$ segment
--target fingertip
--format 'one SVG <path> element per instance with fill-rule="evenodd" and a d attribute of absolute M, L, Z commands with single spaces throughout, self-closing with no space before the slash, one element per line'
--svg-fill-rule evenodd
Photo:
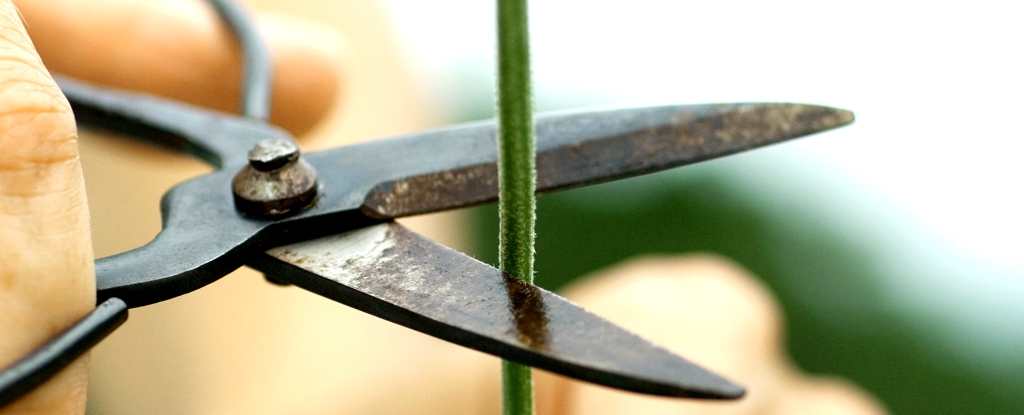
<path fill-rule="evenodd" d="M 750 393 L 741 400 L 730 403 L 673 400 L 646 397 L 575 383 L 559 396 L 560 413 L 706 413 L 718 411 L 733 413 L 880 415 L 887 413 L 885 407 L 867 393 L 846 381 L 833 378 L 809 377 L 792 366 L 784 355 L 781 342 L 783 334 L 781 311 L 776 301 L 765 286 L 741 266 L 723 257 L 706 253 L 678 256 L 651 256 L 634 259 L 594 274 L 566 290 L 566 297 L 623 326 L 699 364 L 744 384 Z"/>
<path fill-rule="evenodd" d="M 889 412 L 878 400 L 860 388 L 850 382 L 838 378 L 828 377 L 806 378 L 802 376 L 796 375 L 785 386 L 785 393 L 779 394 L 771 405 L 771 414 L 776 415 L 828 414 L 841 415 L 884 415 Z"/>
<path fill-rule="evenodd" d="M 286 129 L 299 136 L 309 131 L 325 118 L 339 102 L 346 84 L 350 55 L 348 43 L 340 32 L 328 27 L 281 16 L 268 15 L 261 18 L 261 28 L 265 33 L 275 61 L 275 84 L 271 115 L 273 123 Z"/>
<path fill-rule="evenodd" d="M 92 83 L 153 94 L 230 113 L 239 113 L 242 58 L 234 38 L 212 8 L 206 2 L 167 0 L 129 0 L 94 2 L 83 2 L 76 0 L 18 0 L 43 62 L 53 71 Z M 274 59 L 275 84 L 272 99 L 272 121 L 297 136 L 305 134 L 327 115 L 338 100 L 342 88 L 347 58 L 345 42 L 338 32 L 318 25 L 257 13 L 257 20 Z"/>
<path fill-rule="evenodd" d="M 569 414 L 571 409 L 572 395 L 577 382 L 569 378 L 534 368 L 533 373 L 535 388 L 535 393 L 536 411 L 538 415 L 550 415 Z"/>
<path fill-rule="evenodd" d="M 650 256 L 638 258 L 596 273 L 564 291 L 566 296 L 598 314 L 696 362 L 735 380 L 743 380 L 764 361 L 774 359 L 781 355 L 782 323 L 780 308 L 768 290 L 746 270 L 726 258 L 708 254 L 691 254 L 682 256 Z"/>

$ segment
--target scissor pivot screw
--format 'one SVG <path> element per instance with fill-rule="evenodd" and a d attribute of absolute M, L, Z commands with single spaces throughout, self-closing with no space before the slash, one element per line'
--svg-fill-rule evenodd
<path fill-rule="evenodd" d="M 261 141 L 248 152 L 249 164 L 235 175 L 232 184 L 236 209 L 245 214 L 261 218 L 281 216 L 297 212 L 308 206 L 315 200 L 317 193 L 317 180 L 315 170 L 301 158 L 299 149 L 290 139 L 276 138 Z"/>
<path fill-rule="evenodd" d="M 291 140 L 283 139 L 268 139 L 260 142 L 248 152 L 248 159 L 251 166 L 258 170 L 268 172 L 279 168 L 298 159 L 300 154 L 298 148 Z"/>

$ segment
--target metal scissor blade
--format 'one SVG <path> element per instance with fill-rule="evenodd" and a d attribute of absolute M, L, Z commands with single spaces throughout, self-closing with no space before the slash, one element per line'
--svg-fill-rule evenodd
<path fill-rule="evenodd" d="M 507 275 L 496 269 L 412 232 L 395 223 L 385 223 L 342 234 L 272 249 L 249 264 L 273 277 L 382 318 L 447 341 L 560 374 L 616 388 L 657 395 L 723 399 L 734 399 L 744 395 L 741 387 L 580 308 L 556 295 Z"/>
<path fill-rule="evenodd" d="M 690 164 L 835 128 L 851 123 L 855 117 L 848 111 L 820 106 L 779 103 L 682 105 L 598 111 L 540 116 L 536 121 L 537 153 L 537 192 L 543 192 L 609 181 Z M 497 199 L 497 168 L 493 158 L 488 162 L 392 180 L 376 186 L 364 200 L 362 210 L 369 216 L 382 219 L 421 214 L 493 201 Z M 492 129 L 481 133 L 494 134 Z"/>

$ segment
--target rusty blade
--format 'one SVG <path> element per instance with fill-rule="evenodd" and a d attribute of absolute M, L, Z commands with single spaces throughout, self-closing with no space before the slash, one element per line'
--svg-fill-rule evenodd
<path fill-rule="evenodd" d="M 558 114 L 539 117 L 536 121 L 537 153 L 537 191 L 542 192 L 586 185 L 654 172 L 723 156 L 754 148 L 835 128 L 851 123 L 855 117 L 848 111 L 820 106 L 779 103 L 680 105 Z M 389 181 L 376 186 L 365 198 L 361 209 L 369 216 L 384 219 L 426 213 L 493 201 L 497 199 L 497 167 L 493 155 L 487 162 L 459 168 Z M 493 136 L 493 128 L 487 132 Z"/>
<path fill-rule="evenodd" d="M 720 399 L 734 399 L 744 395 L 742 388 L 579 307 L 556 295 L 507 275 L 496 269 L 412 232 L 395 223 L 385 223 L 342 234 L 272 249 L 249 264 L 270 276 L 379 317 L 450 342 L 563 375 L 616 388 L 656 395 Z"/>

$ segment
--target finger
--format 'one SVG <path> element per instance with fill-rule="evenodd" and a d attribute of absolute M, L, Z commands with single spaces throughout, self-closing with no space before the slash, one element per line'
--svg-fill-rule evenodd
<path fill-rule="evenodd" d="M 706 256 L 694 256 L 685 258 L 648 258 L 631 261 L 589 277 L 564 292 L 567 298 L 612 321 L 748 388 L 748 396 L 738 402 L 710 402 L 649 397 L 556 379 L 539 378 L 545 388 L 550 383 L 568 382 L 569 386 L 560 386 L 565 391 L 557 404 L 564 413 L 613 414 L 635 413 L 656 414 L 747 414 L 760 398 L 761 390 L 751 390 L 751 380 L 759 377 L 764 370 L 765 362 L 775 360 L 778 353 L 778 314 L 774 304 L 761 287 L 735 267 L 715 258 Z"/>
<path fill-rule="evenodd" d="M 868 415 L 881 412 L 865 411 L 864 402 L 874 402 L 869 396 L 838 383 L 820 381 L 801 374 L 791 367 L 782 349 L 782 325 L 779 307 L 766 289 L 744 270 L 725 260 L 710 255 L 696 255 L 686 257 L 650 258 L 633 261 L 598 274 L 567 290 L 566 296 L 598 314 L 745 386 L 749 392 L 742 400 L 735 402 L 707 402 L 647 397 L 578 383 L 548 375 L 538 377 L 539 388 L 561 388 L 561 395 L 547 397 L 546 405 L 557 409 L 558 413 L 617 414 L 622 413 L 671 414 L 763 414 L 789 402 L 813 402 L 816 408 L 835 407 L 836 413 Z M 790 414 L 812 414 L 817 412 L 802 410 L 790 406 Z"/>
<path fill-rule="evenodd" d="M 15 0 L 25 17 L 29 32 L 43 60 L 51 71 L 91 82 L 151 93 L 228 112 L 238 113 L 241 82 L 241 54 L 229 31 L 206 2 L 195 0 L 119 0 L 97 1 L 62 0 Z M 275 83 L 272 100 L 272 122 L 299 136 L 314 126 L 335 103 L 342 86 L 345 45 L 338 33 L 328 28 L 278 17 L 265 16 L 257 20 L 275 60 Z"/>
<path fill-rule="evenodd" d="M 789 391 L 775 400 L 769 415 L 883 415 L 887 413 L 884 407 L 854 385 L 838 379 L 817 379 L 795 378 L 788 384 Z"/>
<path fill-rule="evenodd" d="M 44 68 L 23 28 L 18 13 L 9 0 L 0 0 L 0 159 L 0 306 L 0 367 L 5 367 L 53 337 L 89 311 L 95 303 L 95 289 L 92 266 L 92 253 L 84 185 L 77 155 L 75 124 L 69 105 Z M 9 406 L 6 413 L 80 413 L 84 411 L 87 368 L 86 359 L 81 359 L 41 387 Z"/>
<path fill-rule="evenodd" d="M 591 276 L 565 290 L 566 296 L 614 322 L 618 322 L 639 334 L 727 377 L 742 378 L 759 372 L 764 362 L 775 361 L 781 354 L 781 331 L 780 310 L 764 287 L 738 267 L 720 258 L 708 255 L 691 255 L 684 257 L 650 257 L 633 260 Z"/>

